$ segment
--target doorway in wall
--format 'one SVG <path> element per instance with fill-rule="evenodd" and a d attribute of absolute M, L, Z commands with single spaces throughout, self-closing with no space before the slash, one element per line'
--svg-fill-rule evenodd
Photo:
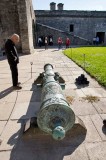
<path fill-rule="evenodd" d="M 99 41 L 100 45 L 102 43 L 104 43 L 105 33 L 106 32 L 97 32 L 96 35 L 96 37 L 99 37 Z"/>

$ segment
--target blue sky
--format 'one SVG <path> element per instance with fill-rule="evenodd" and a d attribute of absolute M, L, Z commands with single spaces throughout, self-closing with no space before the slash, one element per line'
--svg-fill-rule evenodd
<path fill-rule="evenodd" d="M 50 8 L 49 4 L 52 2 L 55 2 L 56 4 L 61 3 L 65 4 L 64 5 L 64 10 L 106 10 L 106 0 L 52 0 L 54 1 L 50 0 L 32 0 L 33 4 L 33 8 L 37 10 L 49 10 Z"/>

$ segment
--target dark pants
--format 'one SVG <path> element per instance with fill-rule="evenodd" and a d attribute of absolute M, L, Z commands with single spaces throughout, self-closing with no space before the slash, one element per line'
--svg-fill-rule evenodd
<path fill-rule="evenodd" d="M 17 64 L 13 65 L 10 65 L 11 72 L 12 76 L 12 80 L 13 86 L 17 86 L 18 82 L 18 71 Z"/>
<path fill-rule="evenodd" d="M 45 51 L 47 48 L 47 43 L 45 43 Z"/>
<path fill-rule="evenodd" d="M 70 45 L 66 44 L 66 48 L 69 48 L 69 46 Z"/>
<path fill-rule="evenodd" d="M 61 45 L 63 44 L 59 43 L 58 44 L 58 49 L 61 49 Z"/>

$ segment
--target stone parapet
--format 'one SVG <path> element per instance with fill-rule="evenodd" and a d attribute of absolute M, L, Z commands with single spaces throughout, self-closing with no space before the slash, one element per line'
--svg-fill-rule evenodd
<path fill-rule="evenodd" d="M 35 13 L 36 17 L 91 17 L 94 18 L 92 17 L 96 18 L 95 17 L 99 18 L 97 17 L 102 18 L 102 17 L 105 18 L 106 16 L 106 11 L 86 11 L 72 10 L 57 10 L 53 11 L 47 10 L 36 10 Z"/>

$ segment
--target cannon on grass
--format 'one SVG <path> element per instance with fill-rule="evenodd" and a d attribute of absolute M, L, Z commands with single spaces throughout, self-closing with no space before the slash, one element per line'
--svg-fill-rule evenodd
<path fill-rule="evenodd" d="M 75 115 L 65 97 L 63 93 L 62 89 L 65 88 L 65 83 L 61 76 L 57 73 L 54 73 L 53 68 L 54 67 L 50 64 L 46 64 L 44 67 L 44 71 L 38 78 L 39 80 L 34 82 L 37 84 L 41 84 L 42 89 L 41 100 L 41 104 L 40 109 L 37 115 L 37 124 L 40 129 L 45 132 L 51 135 L 56 140 L 62 140 L 65 136 L 67 131 L 71 129 L 73 126 L 75 122 Z M 34 120 L 33 123 L 35 123 Z"/>

